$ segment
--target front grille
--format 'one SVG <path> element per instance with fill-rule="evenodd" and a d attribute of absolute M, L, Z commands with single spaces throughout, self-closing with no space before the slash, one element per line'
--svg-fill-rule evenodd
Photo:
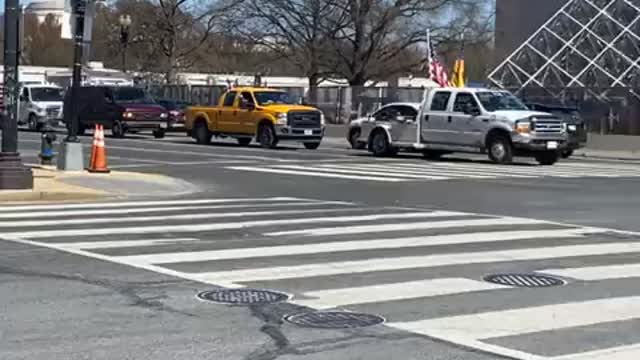
<path fill-rule="evenodd" d="M 160 120 L 160 117 L 158 113 L 135 113 L 134 118 L 134 119 L 139 120 Z"/>
<path fill-rule="evenodd" d="M 565 131 L 565 127 L 564 123 L 560 120 L 556 118 L 548 117 L 536 117 L 533 121 L 534 125 L 534 129 L 536 133 L 543 134 L 561 134 Z"/>
<path fill-rule="evenodd" d="M 321 127 L 321 116 L 319 112 L 311 111 L 290 111 L 287 116 L 288 118 L 288 126 L 295 128 L 317 128 Z"/>
<path fill-rule="evenodd" d="M 61 109 L 62 108 L 58 106 L 56 107 L 50 107 L 46 108 L 46 112 L 48 116 L 58 116 L 60 113 Z"/>

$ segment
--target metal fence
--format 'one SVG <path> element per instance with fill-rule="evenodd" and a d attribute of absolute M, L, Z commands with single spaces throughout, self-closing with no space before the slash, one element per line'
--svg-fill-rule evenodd
<path fill-rule="evenodd" d="M 522 89 L 517 95 L 525 101 L 537 102 L 549 104 L 560 104 L 577 108 L 587 124 L 588 131 L 601 134 L 634 135 L 640 135 L 640 89 L 634 88 L 566 88 L 556 89 L 531 87 Z"/>

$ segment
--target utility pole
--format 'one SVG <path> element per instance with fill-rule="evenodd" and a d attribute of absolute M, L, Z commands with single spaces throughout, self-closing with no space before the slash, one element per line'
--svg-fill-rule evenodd
<path fill-rule="evenodd" d="M 2 139 L 0 157 L 0 190 L 15 189 L 33 189 L 33 176 L 31 170 L 22 163 L 18 149 L 17 115 L 19 91 L 19 70 L 20 18 L 21 7 L 18 0 L 5 0 L 4 49 L 4 107 L 1 120 L 2 130 Z"/>
<path fill-rule="evenodd" d="M 69 103 L 64 110 L 65 123 L 67 124 L 68 134 L 61 146 L 61 153 L 58 159 L 58 170 L 70 170 L 74 171 L 83 170 L 84 164 L 82 149 L 82 145 L 78 139 L 79 121 L 78 116 L 79 104 L 78 97 L 81 84 L 82 67 L 83 63 L 84 33 L 85 16 L 87 4 L 87 0 L 72 0 L 73 13 L 75 18 L 74 41 L 74 47 L 73 66 L 71 92 Z"/>

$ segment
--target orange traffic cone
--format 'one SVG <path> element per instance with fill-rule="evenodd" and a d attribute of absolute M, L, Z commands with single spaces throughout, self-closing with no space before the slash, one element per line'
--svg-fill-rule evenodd
<path fill-rule="evenodd" d="M 96 130 L 94 136 L 94 142 L 92 147 L 92 151 L 90 163 L 88 171 L 92 173 L 108 173 L 111 171 L 107 168 L 106 161 L 106 157 L 104 137 L 104 130 L 102 125 L 96 125 Z"/>

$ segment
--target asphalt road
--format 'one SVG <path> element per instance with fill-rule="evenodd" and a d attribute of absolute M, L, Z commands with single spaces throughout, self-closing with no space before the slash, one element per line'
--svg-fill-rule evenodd
<path fill-rule="evenodd" d="M 168 174 L 196 184 L 202 192 L 185 196 L 77 206 L 0 207 L 0 267 L 0 318 L 5 326 L 0 333 L 0 359 L 495 359 L 512 358 L 532 360 L 635 359 L 639 357 L 640 271 L 636 258 L 640 252 L 639 195 L 640 162 L 566 160 L 552 167 L 540 167 L 526 159 L 514 166 L 495 166 L 482 157 L 462 155 L 431 162 L 412 155 L 380 160 L 347 148 L 341 139 L 329 139 L 315 152 L 294 144 L 274 150 L 238 146 L 224 139 L 203 147 L 178 134 L 159 141 L 143 135 L 106 141 L 109 166 L 114 169 Z M 335 309 L 380 316 L 386 324 L 354 329 L 316 329 L 283 322 L 283 316 L 307 311 Z M 288 303 L 228 306 L 196 299 L 198 292 L 219 287 L 272 289 L 292 296 Z M 502 277 L 509 285 L 486 282 L 485 276 L 504 273 L 546 274 L 563 281 L 561 286 L 532 287 L 551 284 L 550 280 Z M 38 134 L 21 132 L 21 152 L 26 163 L 37 163 Z"/>

